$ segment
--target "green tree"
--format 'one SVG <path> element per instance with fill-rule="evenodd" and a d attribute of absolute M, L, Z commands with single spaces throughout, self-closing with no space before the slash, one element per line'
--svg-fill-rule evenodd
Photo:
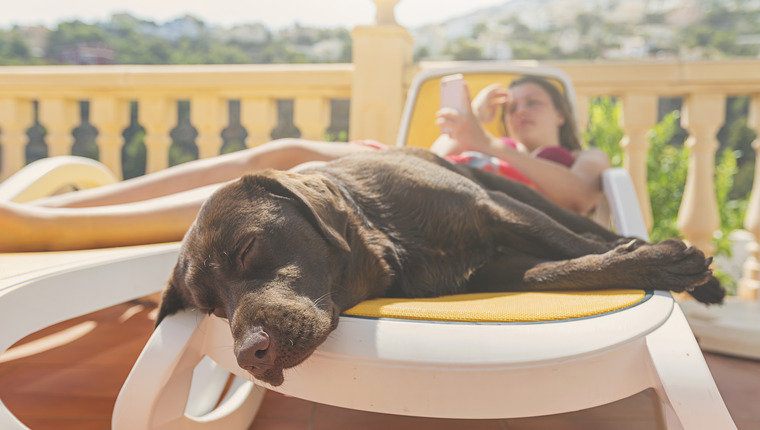
<path fill-rule="evenodd" d="M 26 65 L 41 64 L 45 62 L 40 59 L 37 59 L 32 56 L 31 51 L 27 43 L 21 35 L 16 31 L 0 31 L 0 65 Z"/>
<path fill-rule="evenodd" d="M 590 104 L 589 111 L 589 122 L 588 129 L 584 131 L 584 140 L 590 145 L 602 149 L 609 157 L 612 165 L 616 167 L 622 166 L 623 160 L 623 153 L 620 144 L 623 136 L 623 132 L 619 125 L 619 119 L 621 111 L 621 105 L 613 97 L 601 97 L 596 99 Z"/>
<path fill-rule="evenodd" d="M 100 43 L 107 44 L 109 37 L 106 31 L 102 28 L 98 26 L 84 23 L 78 20 L 60 23 L 57 28 L 49 34 L 47 53 L 46 56 L 50 58 L 57 58 L 64 49 L 76 46 L 78 44 L 93 44 Z"/>
<path fill-rule="evenodd" d="M 464 38 L 460 38 L 451 45 L 448 50 L 456 61 L 469 61 L 484 60 L 483 55 L 482 48 L 474 43 L 471 39 Z"/>
<path fill-rule="evenodd" d="M 683 145 L 674 145 L 670 143 L 678 132 L 678 121 L 680 117 L 680 111 L 672 111 L 663 118 L 648 134 L 650 145 L 647 164 L 647 185 L 653 216 L 653 226 L 649 236 L 654 241 L 660 241 L 670 237 L 682 237 L 676 225 L 677 217 L 683 194 L 688 167 L 688 153 L 684 150 Z"/>

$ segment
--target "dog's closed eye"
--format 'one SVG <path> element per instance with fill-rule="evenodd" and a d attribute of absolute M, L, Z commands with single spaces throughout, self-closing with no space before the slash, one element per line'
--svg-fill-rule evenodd
<path fill-rule="evenodd" d="M 250 267 L 250 263 L 248 260 L 254 256 L 255 252 L 254 248 L 257 243 L 255 236 L 243 250 L 240 255 L 240 262 L 243 268 L 246 269 Z"/>

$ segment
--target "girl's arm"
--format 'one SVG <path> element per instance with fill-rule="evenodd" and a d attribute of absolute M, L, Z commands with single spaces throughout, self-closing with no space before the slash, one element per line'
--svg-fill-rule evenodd
<path fill-rule="evenodd" d="M 598 149 L 589 149 L 575 154 L 575 162 L 570 169 L 555 162 L 540 158 L 505 145 L 497 139 L 493 139 L 488 149 L 485 153 L 503 160 L 509 163 L 521 172 L 537 186 L 546 197 L 554 203 L 564 208 L 580 214 L 588 214 L 597 205 L 602 193 L 601 184 L 601 176 L 604 170 L 610 167 L 610 162 L 606 154 Z"/>
<path fill-rule="evenodd" d="M 601 196 L 601 173 L 611 165 L 605 153 L 597 149 L 586 150 L 576 154 L 576 161 L 570 169 L 551 161 L 539 158 L 508 146 L 485 130 L 470 111 L 463 115 L 443 109 L 438 114 L 437 124 L 446 124 L 452 131 L 450 135 L 441 135 L 430 149 L 435 153 L 441 156 L 456 154 L 466 151 L 476 151 L 502 159 L 520 171 L 538 187 L 549 200 L 566 209 L 583 214 L 589 213 L 597 204 Z"/>
<path fill-rule="evenodd" d="M 461 114 L 452 109 L 443 108 L 437 114 L 436 124 L 451 130 L 449 134 L 440 136 L 432 146 L 431 151 L 441 156 L 457 154 L 467 151 L 476 151 L 499 158 L 511 164 L 533 182 L 550 201 L 566 209 L 583 214 L 588 214 L 597 204 L 601 196 L 601 173 L 611 165 L 605 153 L 595 148 L 577 153 L 573 166 L 569 169 L 552 161 L 539 158 L 506 145 L 499 139 L 491 135 L 484 127 L 471 109 Z M 502 95 L 496 86 L 485 88 L 478 96 L 485 94 L 483 100 L 495 100 Z M 472 103 L 473 107 L 477 108 L 476 103 Z"/>

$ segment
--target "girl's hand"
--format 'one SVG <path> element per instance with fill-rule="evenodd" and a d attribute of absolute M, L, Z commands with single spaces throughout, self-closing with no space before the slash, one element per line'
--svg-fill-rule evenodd
<path fill-rule="evenodd" d="M 479 92 L 473 100 L 471 106 L 472 111 L 477 119 L 481 122 L 486 123 L 491 122 L 495 117 L 500 106 L 506 105 L 509 101 L 509 91 L 502 84 L 496 83 L 488 86 Z"/>
<path fill-rule="evenodd" d="M 449 147 L 445 152 L 449 154 L 467 151 L 478 151 L 483 152 L 486 147 L 490 145 L 490 141 L 491 137 L 474 115 L 471 109 L 464 113 L 460 113 L 453 109 L 449 108 L 443 108 L 437 112 L 436 124 L 441 128 L 442 132 L 450 137 Z"/>

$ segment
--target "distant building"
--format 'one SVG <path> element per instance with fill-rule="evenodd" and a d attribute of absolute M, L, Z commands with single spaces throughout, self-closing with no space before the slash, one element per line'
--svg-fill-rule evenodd
<path fill-rule="evenodd" d="M 325 62 L 334 62 L 341 58 L 343 53 L 345 44 L 342 40 L 335 38 L 331 39 L 325 39 L 314 44 L 311 48 L 311 56 L 318 61 Z"/>
<path fill-rule="evenodd" d="M 650 55 L 651 48 L 646 39 L 640 36 L 626 36 L 621 39 L 620 47 L 616 49 L 612 49 L 608 50 L 603 54 L 605 58 L 612 59 L 641 59 Z"/>
<path fill-rule="evenodd" d="M 484 34 L 479 37 L 479 41 L 483 48 L 483 57 L 490 60 L 503 61 L 507 61 L 513 59 L 513 49 L 510 42 L 512 39 L 512 31 L 504 28 L 498 28 Z"/>
<path fill-rule="evenodd" d="M 104 65 L 116 63 L 116 54 L 115 50 L 104 44 L 80 44 L 70 47 L 61 49 L 55 60 L 62 64 L 83 65 Z"/>
<path fill-rule="evenodd" d="M 238 25 L 228 29 L 216 29 L 212 32 L 216 38 L 223 41 L 235 41 L 244 43 L 263 44 L 270 40 L 271 34 L 268 28 L 264 24 L 258 23 Z"/>
<path fill-rule="evenodd" d="M 139 33 L 153 36 L 173 41 L 176 41 L 185 37 L 192 39 L 198 38 L 206 27 L 199 19 L 188 15 L 178 18 L 161 25 L 156 24 L 152 22 L 142 22 L 136 27 Z"/>
<path fill-rule="evenodd" d="M 28 27 L 20 27 L 16 30 L 25 41 L 30 50 L 30 54 L 35 57 L 43 57 L 47 49 L 49 36 L 52 31 L 42 26 L 30 26 Z"/>

